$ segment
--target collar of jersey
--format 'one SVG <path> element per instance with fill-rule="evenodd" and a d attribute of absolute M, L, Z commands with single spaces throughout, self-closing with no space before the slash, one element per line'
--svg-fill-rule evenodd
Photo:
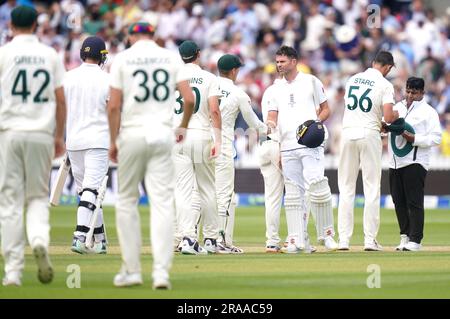
<path fill-rule="evenodd" d="M 32 34 L 22 34 L 15 36 L 12 41 L 13 42 L 38 42 L 38 39 L 36 35 Z"/>
<path fill-rule="evenodd" d="M 283 81 L 280 83 L 291 84 L 295 82 L 299 81 L 303 74 L 301 73 L 303 72 L 298 71 L 298 73 L 295 78 L 291 81 L 290 82 L 288 81 L 287 80 L 283 75 L 283 78 L 279 80 Z"/>
<path fill-rule="evenodd" d="M 202 68 L 198 65 L 194 63 L 187 63 L 186 66 L 188 67 L 200 69 Z"/>
<path fill-rule="evenodd" d="M 225 77 L 219 76 L 220 80 L 223 81 L 231 83 L 235 83 L 230 79 Z"/>
<path fill-rule="evenodd" d="M 142 39 L 140 40 L 139 40 L 135 43 L 134 43 L 132 47 L 149 46 L 158 46 L 154 40 L 146 39 Z"/>
<path fill-rule="evenodd" d="M 407 109 L 407 113 L 409 114 L 413 108 L 417 108 L 418 107 L 424 102 L 425 102 L 425 98 L 424 96 L 421 100 L 417 101 L 413 101 L 410 107 L 408 108 Z M 405 106 L 407 105 L 406 98 L 405 100 Z"/>
<path fill-rule="evenodd" d="M 383 76 L 381 72 L 378 70 L 374 68 L 369 68 L 368 67 L 367 72 L 375 74 L 377 74 L 377 76 Z"/>
<path fill-rule="evenodd" d="M 97 64 L 83 62 L 81 65 L 83 67 L 96 67 L 100 68 L 101 67 Z"/>

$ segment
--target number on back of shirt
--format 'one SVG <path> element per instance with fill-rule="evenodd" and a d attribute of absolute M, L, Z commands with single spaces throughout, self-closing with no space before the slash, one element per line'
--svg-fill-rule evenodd
<path fill-rule="evenodd" d="M 200 105 L 200 93 L 199 89 L 195 87 L 191 87 L 192 90 L 195 96 L 194 114 L 197 113 L 198 110 Z M 179 95 L 177 99 L 176 100 L 177 103 L 179 103 L 179 107 L 175 107 L 175 114 L 179 114 L 183 113 L 184 109 L 184 102 L 181 95 L 180 95 L 178 91 L 177 91 Z"/>
<path fill-rule="evenodd" d="M 349 89 L 347 98 L 352 99 L 353 104 L 347 104 L 347 108 L 350 110 L 354 110 L 359 106 L 360 110 L 366 113 L 370 111 L 372 107 L 372 101 L 368 95 L 371 91 L 371 89 L 370 88 L 366 89 L 360 96 L 360 92 L 358 92 L 360 87 L 358 86 L 350 86 Z"/>
<path fill-rule="evenodd" d="M 154 85 L 152 90 L 148 85 L 149 78 L 148 74 L 145 70 L 139 69 L 132 73 L 133 77 L 138 77 L 140 81 L 139 83 L 140 93 L 134 96 L 135 101 L 140 102 L 138 103 L 146 102 L 152 94 L 156 101 L 162 102 L 167 100 L 170 94 L 170 90 L 167 84 L 169 80 L 169 74 L 166 70 L 162 69 L 157 69 L 153 71 L 152 76 L 153 81 Z"/>
<path fill-rule="evenodd" d="M 28 102 L 28 96 L 32 95 L 32 93 L 29 89 L 28 84 L 28 74 L 26 70 L 20 69 L 13 83 L 11 94 L 13 96 L 21 96 L 23 104 Z M 48 85 L 50 81 L 50 76 L 48 71 L 43 69 L 37 69 L 31 76 L 33 82 L 40 79 L 41 85 L 37 91 L 33 95 L 33 103 L 41 103 L 48 102 L 48 97 L 43 97 L 42 95 Z"/>

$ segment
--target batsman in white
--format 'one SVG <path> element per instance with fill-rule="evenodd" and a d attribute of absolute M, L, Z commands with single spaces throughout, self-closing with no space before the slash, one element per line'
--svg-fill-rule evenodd
<path fill-rule="evenodd" d="M 63 85 L 64 67 L 56 51 L 52 48 L 40 43 L 34 33 L 37 22 L 37 10 L 27 6 L 18 6 L 11 13 L 11 24 L 14 37 L 12 41 L 0 48 L 0 94 L 1 98 L 0 111 L 0 181 L 0 207 L 1 245 L 4 262 L 5 275 L 2 282 L 4 286 L 20 286 L 25 261 L 24 254 L 25 245 L 24 232 L 24 207 L 26 207 L 26 233 L 38 267 L 38 278 L 41 283 L 50 283 L 53 278 L 53 270 L 48 253 L 50 233 L 48 199 L 49 193 L 49 181 L 52 162 L 52 158 L 61 156 L 65 153 L 64 140 L 64 128 L 66 117 L 66 109 Z"/>
<path fill-rule="evenodd" d="M 220 104 L 220 108 L 222 119 L 222 151 L 217 158 L 215 170 L 216 178 L 216 189 L 219 219 L 219 231 L 221 244 L 217 247 L 224 252 L 233 253 L 243 253 L 242 249 L 233 245 L 233 238 L 235 211 L 234 174 L 235 176 L 233 153 L 234 129 L 237 116 L 240 112 L 250 128 L 256 129 L 260 134 L 265 135 L 267 131 L 267 126 L 259 120 L 252 108 L 250 97 L 240 88 L 234 84 L 239 72 L 239 68 L 244 66 L 237 55 L 226 54 L 219 58 L 217 65 L 219 72 L 219 83 L 221 95 Z"/>
<path fill-rule="evenodd" d="M 102 254 L 106 254 L 106 241 L 102 209 L 99 209 L 98 217 L 94 224 L 94 244 L 93 249 L 86 249 L 86 238 L 96 206 L 96 200 L 101 183 L 107 172 L 109 164 L 108 154 L 109 144 L 109 133 L 106 106 L 109 96 L 109 75 L 101 69 L 106 60 L 108 54 L 105 43 L 100 37 L 92 36 L 85 39 L 80 50 L 80 57 L 83 62 L 80 66 L 66 73 L 64 81 L 64 90 L 67 103 L 67 122 L 66 145 L 78 193 L 80 197 L 77 212 L 77 224 L 73 239 L 71 251 L 82 254 L 92 252 Z"/>
<path fill-rule="evenodd" d="M 154 289 L 171 289 L 169 274 L 173 258 L 173 230 L 175 211 L 174 189 L 175 179 L 173 162 L 171 158 L 172 149 L 175 141 L 181 141 L 193 110 L 194 97 L 189 85 L 189 74 L 183 73 L 184 65 L 178 54 L 161 47 L 153 41 L 154 27 L 146 22 L 133 23 L 129 28 L 130 47 L 116 56 L 111 67 L 111 83 L 110 100 L 107 107 L 110 130 L 110 159 L 114 162 L 118 162 L 118 196 L 116 204 L 116 223 L 122 258 L 122 266 L 120 271 L 114 278 L 113 285 L 120 287 L 138 285 L 142 284 L 140 254 L 142 245 L 138 207 L 139 191 L 139 184 L 143 179 L 150 199 L 151 214 L 150 219 L 150 230 L 153 259 L 153 269 L 152 276 Z M 180 127 L 175 133 L 172 127 L 173 119 L 173 108 L 176 87 L 184 100 L 184 112 Z"/>
<path fill-rule="evenodd" d="M 281 167 L 280 142 L 279 132 L 273 132 L 267 140 L 261 142 L 258 153 L 260 169 L 264 180 L 265 218 L 266 224 L 266 253 L 278 253 L 280 250 L 280 238 L 279 233 L 280 215 L 282 203 L 284 187 L 284 179 Z M 276 84 L 280 83 L 281 79 L 275 79 L 274 83 L 267 88 L 263 95 L 261 105 L 262 109 L 263 121 L 267 121 L 269 106 L 273 95 L 277 94 L 276 88 Z"/>
<path fill-rule="evenodd" d="M 385 51 L 380 51 L 372 63 L 372 67 L 361 73 L 353 75 L 346 83 L 345 102 L 345 109 L 343 119 L 343 128 L 338 173 L 339 199 L 338 216 L 339 250 L 349 250 L 349 245 L 353 230 L 354 203 L 356 183 L 359 170 L 361 165 L 364 194 L 364 251 L 378 251 L 383 249 L 376 239 L 380 222 L 380 196 L 382 145 L 380 134 L 382 115 L 387 123 L 390 123 L 398 118 L 398 112 L 393 110 L 394 102 L 394 87 L 385 77 L 394 65 L 392 53 Z"/>
<path fill-rule="evenodd" d="M 176 197 L 177 224 L 178 232 L 182 234 L 182 240 L 181 253 L 199 255 L 197 254 L 217 253 L 218 225 L 217 200 L 215 191 L 215 177 L 214 160 L 221 150 L 221 116 L 218 97 L 220 96 L 218 81 L 217 77 L 211 73 L 201 69 L 199 65 L 200 51 L 196 43 L 192 41 L 184 41 L 179 48 L 180 56 L 186 64 L 185 70 L 190 73 L 190 86 L 195 95 L 195 102 L 194 113 L 189 124 L 186 139 L 174 148 L 174 160 L 177 179 L 175 191 Z M 198 244 L 196 229 L 199 215 L 191 210 L 194 187 L 198 190 L 202 209 L 204 248 Z M 175 112 L 178 117 L 185 113 L 184 102 L 178 98 Z"/>
<path fill-rule="evenodd" d="M 310 120 L 322 122 L 328 118 L 330 112 L 322 83 L 316 77 L 301 73 L 297 69 L 298 54 L 292 47 L 282 46 L 276 53 L 276 62 L 278 70 L 284 77 L 284 82 L 276 84 L 277 95 L 273 95 L 269 103 L 269 111 L 267 123 L 273 130 L 277 125 L 280 135 L 282 168 L 285 180 L 285 206 L 288 229 L 288 245 L 282 251 L 288 253 L 298 253 L 301 249 L 305 252 L 311 252 L 307 227 L 310 210 L 316 217 L 316 225 L 325 245 L 328 250 L 335 250 L 337 245 L 333 238 L 334 232 L 331 193 L 328 183 L 328 179 L 324 176 L 324 149 L 323 144 L 313 149 L 299 144 L 296 135 L 297 129 L 301 123 Z"/>

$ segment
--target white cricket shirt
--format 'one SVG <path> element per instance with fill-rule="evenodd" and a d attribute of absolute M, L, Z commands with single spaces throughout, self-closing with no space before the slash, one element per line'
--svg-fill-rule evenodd
<path fill-rule="evenodd" d="M 220 97 L 219 85 L 217 77 L 211 73 L 200 68 L 199 65 L 192 63 L 187 63 L 184 69 L 186 73 L 190 75 L 189 83 L 193 91 L 195 100 L 194 107 L 194 112 L 190 120 L 188 127 L 190 129 L 196 129 L 210 132 L 212 127 L 210 118 L 210 114 L 208 100 L 211 97 L 216 96 Z M 175 122 L 179 124 L 181 121 L 183 113 L 182 104 L 178 99 L 175 105 L 175 111 L 176 117 Z"/>
<path fill-rule="evenodd" d="M 399 110 L 399 114 L 405 114 L 404 118 L 406 122 L 412 126 L 415 132 L 415 142 L 412 144 L 414 148 L 406 155 L 404 157 L 400 157 L 394 154 L 391 145 L 391 133 L 389 133 L 388 146 L 388 150 L 390 158 L 390 168 L 398 169 L 413 164 L 420 164 L 427 170 L 429 170 L 431 147 L 440 145 L 442 136 L 442 131 L 438 114 L 435 109 L 423 100 L 419 101 L 414 101 L 408 109 L 407 109 L 405 100 L 398 103 L 394 106 Z M 401 135 L 396 137 L 395 142 L 397 147 L 400 148 L 407 142 Z"/>
<path fill-rule="evenodd" d="M 364 72 L 354 75 L 347 81 L 345 89 L 345 109 L 343 117 L 343 129 L 350 128 L 366 128 L 380 131 L 381 126 L 381 121 L 383 114 L 383 105 L 390 103 L 394 104 L 394 89 L 392 84 L 376 69 L 370 68 Z M 365 134 L 360 129 L 360 134 Z"/>
<path fill-rule="evenodd" d="M 64 81 L 64 90 L 66 99 L 67 107 L 66 144 L 67 150 L 73 151 L 95 148 L 109 149 L 109 128 L 106 110 L 106 106 L 109 96 L 109 75 L 101 69 L 98 65 L 94 64 L 83 63 L 82 65 L 66 73 Z"/>
<path fill-rule="evenodd" d="M 0 48 L 0 130 L 25 131 L 36 131 L 43 132 L 53 135 L 56 122 L 55 118 L 56 104 L 54 91 L 62 86 L 65 71 L 64 66 L 57 53 L 54 49 L 41 43 L 35 35 L 18 35 L 10 42 Z"/>
<path fill-rule="evenodd" d="M 318 120 L 316 111 L 320 104 L 327 100 L 321 81 L 315 76 L 299 72 L 295 79 L 289 83 L 285 80 L 272 85 L 270 96 L 267 107 L 268 111 L 278 111 L 278 118 L 277 125 L 280 135 L 281 151 L 285 151 L 300 148 L 305 146 L 299 145 L 296 136 L 297 127 L 308 120 Z"/>
<path fill-rule="evenodd" d="M 267 130 L 266 125 L 259 120 L 252 108 L 250 97 L 240 88 L 234 84 L 232 80 L 218 76 L 221 96 L 220 103 L 220 107 L 222 119 L 222 130 L 223 142 L 232 142 L 234 139 L 234 129 L 237 116 L 241 112 L 244 119 L 249 126 L 263 132 Z"/>
<path fill-rule="evenodd" d="M 123 102 L 121 120 L 121 133 L 130 136 L 152 136 L 156 138 L 162 134 L 162 129 L 166 133 L 172 131 L 173 117 L 173 107 L 175 99 L 176 84 L 190 78 L 188 73 L 183 72 L 184 64 L 178 54 L 159 46 L 153 40 L 140 40 L 116 56 L 111 67 L 111 87 L 122 90 L 123 94 Z"/>

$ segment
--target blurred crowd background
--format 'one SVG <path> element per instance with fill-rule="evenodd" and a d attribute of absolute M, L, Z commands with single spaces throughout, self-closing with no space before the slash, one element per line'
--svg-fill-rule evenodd
<path fill-rule="evenodd" d="M 39 11 L 37 34 L 42 42 L 52 46 L 58 51 L 68 71 L 80 64 L 79 50 L 85 37 L 91 35 L 98 35 L 106 41 L 109 54 L 105 68 L 108 70 L 116 54 L 127 47 L 127 28 L 133 22 L 146 21 L 156 26 L 156 39 L 162 45 L 177 52 L 179 43 L 187 39 L 194 40 L 201 48 L 201 63 L 203 68 L 217 74 L 216 62 L 223 53 L 233 53 L 239 55 L 245 64 L 238 77 L 238 83 L 251 97 L 255 112 L 261 117 L 261 99 L 265 88 L 271 84 L 276 77 L 275 52 L 283 44 L 295 47 L 300 53 L 299 69 L 303 72 L 312 73 L 323 81 L 332 113 L 325 123 L 329 130 L 329 138 L 326 150 L 328 167 L 335 167 L 338 159 L 341 122 L 344 109 L 344 85 L 349 76 L 369 67 L 375 54 L 381 49 L 393 52 L 396 66 L 387 77 L 395 87 L 396 101 L 403 100 L 406 79 L 413 75 L 425 78 L 426 87 L 426 99 L 440 114 L 443 130 L 443 139 L 441 147 L 437 148 L 432 165 L 442 168 L 450 168 L 450 6 L 448 1 L 405 1 L 333 0 L 318 1 L 308 0 L 299 1 L 279 0 L 258 1 L 210 0 L 197 1 L 181 0 L 142 0 L 82 0 L 45 1 L 9 0 L 0 2 L 0 45 L 10 40 L 11 34 L 8 27 L 10 12 L 16 5 L 32 5 Z M 245 135 L 239 134 L 236 143 L 237 154 L 236 163 L 238 167 L 257 167 L 256 147 Z M 238 128 L 246 129 L 246 123 L 239 117 L 237 124 Z"/>

